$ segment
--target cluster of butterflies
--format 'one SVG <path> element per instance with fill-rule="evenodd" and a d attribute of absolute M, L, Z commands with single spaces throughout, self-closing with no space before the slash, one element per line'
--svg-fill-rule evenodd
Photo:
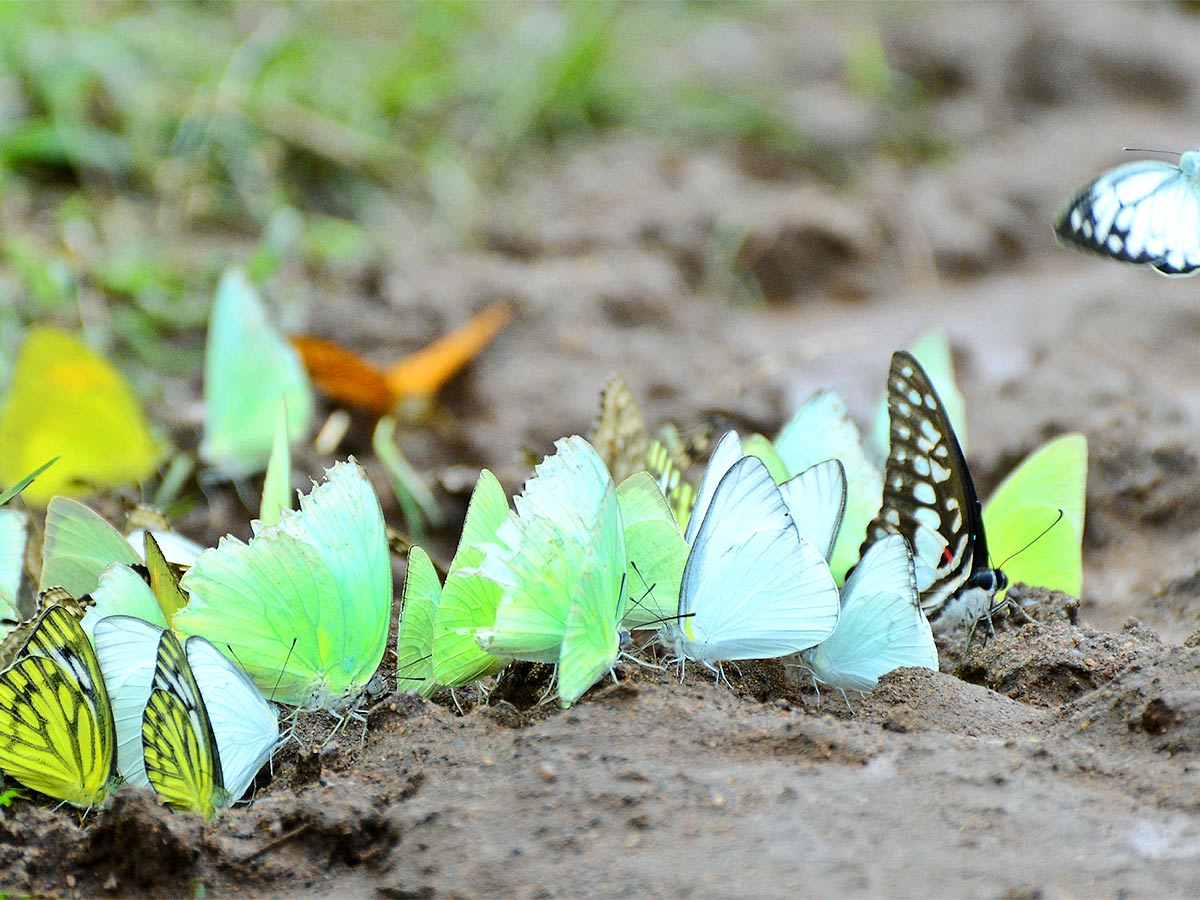
<path fill-rule="evenodd" d="M 496 477 L 484 469 L 472 495 L 459 547 L 443 582 L 429 556 L 417 546 L 410 550 L 396 649 L 397 687 L 427 694 L 495 674 L 515 659 L 555 663 L 559 700 L 568 706 L 611 671 L 634 634 L 655 630 L 674 660 L 718 668 L 722 661 L 792 656 L 821 683 L 846 690 L 870 690 L 882 674 L 900 666 L 938 667 L 931 628 L 988 617 L 1002 602 L 1005 578 L 990 566 L 985 526 L 1007 544 L 1045 533 L 1008 570 L 1015 578 L 1078 593 L 1086 449 L 1081 435 L 1061 437 L 1031 456 L 981 512 L 947 408 L 915 357 L 895 355 L 889 380 L 890 450 L 879 484 L 882 505 L 857 532 L 861 551 L 844 582 L 835 562 L 870 454 L 834 395 L 819 394 L 772 441 L 728 433 L 717 442 L 695 490 L 682 477 L 685 450 L 679 434 L 639 435 L 626 385 L 610 385 L 593 439 L 609 459 L 581 436 L 561 439 L 510 504 Z M 378 671 L 386 648 L 393 594 L 388 543 L 380 504 L 363 470 L 352 460 L 335 464 L 293 511 L 290 502 L 264 502 L 248 543 L 229 536 L 208 550 L 153 525 L 125 536 L 76 499 L 55 496 L 46 509 L 37 616 L 22 616 L 17 598 L 28 516 L 0 508 L 2 596 L 10 631 L 0 651 L 0 770 L 30 788 L 84 807 L 100 804 L 120 780 L 150 786 L 172 807 L 213 815 L 242 795 L 279 743 L 278 704 L 351 716 L 362 701 L 386 690 Z M 279 428 L 266 475 L 267 488 L 288 459 L 286 434 Z M 615 483 L 611 468 L 629 467 L 631 453 L 642 459 L 641 469 Z"/>
<path fill-rule="evenodd" d="M 123 535 L 90 509 L 65 495 L 146 479 L 165 455 L 129 388 L 112 366 L 67 332 L 37 327 L 26 336 L 0 417 L 0 481 L 16 483 L 0 499 L 0 706 L 0 772 L 29 788 L 84 808 L 99 805 L 121 781 L 149 786 L 171 807 L 211 816 L 242 796 L 279 745 L 279 705 L 351 715 L 365 696 L 377 696 L 393 598 L 388 543 L 380 505 L 363 470 L 351 459 L 333 466 L 294 511 L 290 496 L 290 445 L 309 434 L 314 408 L 310 378 L 334 399 L 380 414 L 433 392 L 486 345 L 512 316 L 506 306 L 490 307 L 461 329 L 384 371 L 330 343 L 278 335 L 245 277 L 233 270 L 223 279 L 213 308 L 205 367 L 206 422 L 199 457 L 224 477 L 266 472 L 261 512 L 248 543 L 229 536 L 207 550 L 161 528 Z M 484 469 L 472 494 L 460 544 L 442 580 L 427 552 L 410 550 L 397 646 L 397 687 L 427 695 L 495 674 L 514 660 L 554 663 L 559 700 L 567 707 L 610 672 L 636 633 L 655 631 L 673 661 L 717 668 L 724 661 L 792 656 L 817 682 L 845 690 L 871 690 L 881 675 L 900 666 L 938 667 L 933 631 L 991 620 L 1016 580 L 1079 594 L 1087 457 L 1083 435 L 1067 434 L 1034 451 L 983 504 L 976 494 L 963 451 L 963 408 L 944 341 L 936 338 L 894 356 L 872 440 L 864 440 L 837 395 L 822 391 L 804 405 L 774 440 L 728 433 L 715 444 L 698 487 L 684 478 L 693 450 L 677 431 L 648 435 L 625 384 L 610 385 L 591 443 L 577 435 L 559 441 L 510 505 L 497 479 Z M 1082 190 L 1055 224 L 1059 237 L 1081 247 L 1174 275 L 1200 271 L 1200 152 L 1189 152 L 1175 165 L 1146 161 L 1116 168 Z M 23 488 L 28 502 L 47 507 L 36 612 L 23 602 L 28 515 L 2 505 Z"/>
<path fill-rule="evenodd" d="M 977 497 L 954 426 L 931 378 L 913 355 L 900 351 L 892 359 L 885 410 L 888 451 L 881 473 L 838 397 L 821 392 L 800 410 L 775 441 L 729 432 L 715 445 L 697 490 L 682 481 L 678 454 L 646 435 L 623 380 L 608 386 L 592 444 L 577 436 L 560 440 L 509 506 L 497 479 L 483 470 L 470 501 L 461 541 L 442 584 L 428 555 L 418 547 L 410 552 L 398 641 L 397 681 L 427 695 L 496 673 L 513 659 L 556 664 L 558 697 L 568 706 L 612 669 L 634 633 L 652 630 L 681 668 L 689 659 L 712 668 L 725 661 L 793 656 L 818 682 L 845 690 L 871 690 L 881 675 L 900 666 L 938 667 L 932 628 L 972 627 L 1003 607 L 1009 579 L 1080 593 L 1087 443 L 1081 434 L 1064 435 L 1035 452 L 1002 484 L 985 508 Z M 948 393 L 957 394 L 944 338 L 927 340 L 925 354 L 941 365 Z M 615 483 L 631 452 L 642 469 Z M 1012 558 L 1008 576 L 995 563 L 996 548 Z"/>
<path fill-rule="evenodd" d="M 335 464 L 295 510 L 276 508 L 269 521 L 255 520 L 249 543 L 228 536 L 207 550 L 169 531 L 143 530 L 124 536 L 88 507 L 67 497 L 55 497 L 46 509 L 38 615 L 20 621 L 16 602 L 6 610 L 8 632 L 0 651 L 0 770 L 26 786 L 84 808 L 100 804 L 121 781 L 153 787 L 165 804 L 211 816 L 241 797 L 279 743 L 278 704 L 350 715 L 363 696 L 384 691 L 376 672 L 385 652 L 393 598 L 390 555 L 381 508 L 363 469 L 350 460 Z M 3 545 L 4 558 L 23 555 L 25 531 L 15 529 L 16 543 Z M 25 513 L 0 509 L 6 523 Z M 10 583 L 5 598 L 19 596 Z"/>

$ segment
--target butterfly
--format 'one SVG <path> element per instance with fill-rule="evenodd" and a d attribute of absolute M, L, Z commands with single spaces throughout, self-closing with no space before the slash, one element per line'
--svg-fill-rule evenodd
<path fill-rule="evenodd" d="M 385 527 L 379 502 L 363 469 L 351 458 L 328 469 L 324 481 L 301 499 L 299 511 L 285 511 L 277 524 L 258 528 L 248 544 L 230 535 L 201 554 L 179 582 L 189 602 L 173 616 L 172 627 L 180 634 L 208 637 L 239 663 L 259 687 L 281 703 L 308 709 L 342 709 L 357 701 L 373 678 L 386 646 L 392 602 L 392 578 Z"/>
<path fill-rule="evenodd" d="M 288 435 L 292 443 L 304 439 L 311 428 L 314 405 L 311 387 L 298 353 L 269 322 L 262 300 L 243 272 L 236 268 L 228 270 L 220 280 L 209 320 L 204 369 L 205 422 L 198 456 L 223 478 L 238 479 L 264 470 L 273 446 L 280 405 L 286 409 Z"/>
<path fill-rule="evenodd" d="M 12 483 L 57 454 L 58 462 L 25 488 L 23 498 L 32 505 L 43 506 L 55 495 L 85 495 L 100 488 L 141 482 L 155 472 L 163 453 L 129 384 L 110 363 L 69 332 L 45 325 L 28 331 L 16 359 L 12 380 L 0 414 L 0 483 Z"/>
<path fill-rule="evenodd" d="M 454 687 L 467 684 L 498 671 L 509 661 L 483 651 L 475 638 L 476 630 L 492 626 L 501 597 L 500 586 L 483 577 L 478 568 L 484 557 L 484 546 L 495 542 L 498 530 L 508 517 L 508 500 L 500 483 L 488 469 L 482 469 L 472 492 L 459 543 L 437 600 L 429 648 L 432 679 L 438 684 Z M 430 564 L 424 575 L 428 593 L 432 593 L 436 577 Z M 397 663 L 398 687 L 404 669 Z M 421 560 L 418 558 L 418 573 L 410 572 L 410 580 L 419 574 Z"/>
<path fill-rule="evenodd" d="M 1103 174 L 1080 191 L 1055 221 L 1055 233 L 1061 240 L 1079 248 L 1126 262 L 1151 266 L 1163 274 L 1174 276 L 1193 274 L 1200 268 L 1200 150 L 1182 153 L 1178 165 L 1156 160 L 1143 160 L 1122 165 Z"/>
<path fill-rule="evenodd" d="M 513 309 L 507 302 L 495 302 L 457 328 L 384 370 L 331 340 L 308 336 L 293 336 L 292 342 L 317 387 L 336 402 L 383 416 L 410 401 L 425 403 L 447 382 L 474 359 L 512 319 Z"/>
<path fill-rule="evenodd" d="M 783 656 L 807 649 L 830 636 L 839 616 L 838 589 L 820 549 L 799 533 L 790 504 L 805 502 L 797 493 L 787 499 L 760 458 L 744 455 L 736 432 L 728 432 L 718 443 L 705 470 L 685 536 L 690 548 L 682 578 L 675 619 L 662 628 L 660 640 L 674 651 L 676 658 L 696 660 L 710 666 L 719 661 Z M 845 493 L 821 517 L 839 517 Z M 835 525 L 821 531 L 837 531 Z"/>
<path fill-rule="evenodd" d="M 22 620 L 26 607 L 23 596 L 26 592 L 25 556 L 29 523 L 28 515 L 24 511 L 12 509 L 0 509 L 0 634 L 5 622 L 18 622 Z"/>
<path fill-rule="evenodd" d="M 938 671 L 938 655 L 931 628 L 920 606 L 912 553 L 905 538 L 898 534 L 890 534 L 871 544 L 844 584 L 840 595 L 841 611 L 836 628 L 828 638 L 801 656 L 817 682 L 844 690 L 870 691 L 876 686 L 879 677 L 899 667 L 920 667 Z"/>
<path fill-rule="evenodd" d="M 119 771 L 128 783 L 152 787 L 164 802 L 176 809 L 197 812 L 209 819 L 241 797 L 278 744 L 278 715 L 247 676 L 206 639 L 192 636 L 182 643 L 173 632 L 129 616 L 111 616 L 101 621 L 95 628 L 96 653 L 111 695 L 117 736 Z"/>
<path fill-rule="evenodd" d="M 614 666 L 627 633 L 619 627 L 627 606 L 624 589 L 627 556 L 616 487 L 602 459 L 588 442 L 577 435 L 556 441 L 556 452 L 542 460 L 514 502 L 516 508 L 497 529 L 496 542 L 486 547 L 479 573 L 501 587 L 501 596 L 491 628 L 480 629 L 475 636 L 484 650 L 501 657 L 558 664 L 558 694 L 564 707 L 572 704 Z"/>
<path fill-rule="evenodd" d="M 100 576 L 110 563 L 135 564 L 142 560 L 122 535 L 100 515 L 84 504 L 66 497 L 55 497 L 49 502 L 46 515 L 39 589 L 43 591 L 55 586 L 61 586 L 76 596 L 92 593 L 99 584 Z"/>
<path fill-rule="evenodd" d="M 1083 573 L 1081 548 L 1085 519 L 1086 483 L 1088 450 L 1085 435 L 1069 433 L 1053 439 L 1029 454 L 999 485 L 983 507 L 983 518 L 987 528 L 988 544 L 996 559 L 1006 560 L 1004 567 L 1010 583 L 1022 583 L 1059 590 L 1076 597 L 1081 595 Z M 998 601 L 1005 596 L 1002 589 L 997 595 Z"/>
<path fill-rule="evenodd" d="M 433 633 L 442 589 L 437 573 L 427 553 L 418 546 L 413 546 L 408 553 L 407 568 L 397 635 L 396 663 L 397 685 L 400 690 L 418 693 L 429 698 L 440 686 L 434 677 L 433 656 Z"/>
<path fill-rule="evenodd" d="M 40 615 L 17 661 L 0 675 L 0 770 L 30 788 L 85 809 L 101 804 L 118 783 L 116 764 L 116 733 L 109 698 L 97 657 L 76 617 L 64 606 L 53 606 Z"/>
<path fill-rule="evenodd" d="M 78 621 L 82 622 L 87 612 L 94 608 L 94 599 L 87 595 L 77 598 L 64 588 L 56 587 L 40 593 L 37 598 L 35 612 L 24 619 L 17 619 L 0 642 L 0 670 L 8 668 L 18 657 L 28 642 L 29 637 L 46 611 L 54 607 L 62 607 Z"/>
<path fill-rule="evenodd" d="M 846 477 L 846 496 L 844 513 L 829 563 L 836 578 L 840 579 L 859 558 L 859 546 L 868 525 L 878 510 L 882 486 L 882 476 L 864 448 L 859 430 L 850 418 L 844 401 L 833 391 L 820 391 L 804 404 L 783 427 L 773 442 L 775 451 L 782 460 L 787 474 L 800 472 L 824 460 L 832 458 L 841 461 Z"/>
<path fill-rule="evenodd" d="M 637 472 L 648 470 L 666 497 L 681 527 L 685 525 L 695 496 L 695 488 L 684 477 L 684 471 L 689 468 L 699 452 L 707 446 L 709 429 L 703 426 L 683 433 L 671 423 L 663 423 L 653 435 L 648 431 L 633 392 L 622 375 L 614 375 L 601 392 L 599 412 L 589 434 L 589 439 L 611 472 L 614 482 L 620 484 Z"/>
<path fill-rule="evenodd" d="M 907 352 L 899 351 L 893 355 L 888 378 L 888 402 L 891 420 L 889 454 L 885 470 L 882 507 L 869 527 L 863 549 L 890 533 L 899 533 L 908 539 L 920 561 L 917 574 L 922 606 L 931 621 L 942 627 L 973 623 L 991 614 L 997 593 L 1008 586 L 1006 574 L 990 566 L 982 508 L 961 448 L 942 402 L 922 366 Z"/>

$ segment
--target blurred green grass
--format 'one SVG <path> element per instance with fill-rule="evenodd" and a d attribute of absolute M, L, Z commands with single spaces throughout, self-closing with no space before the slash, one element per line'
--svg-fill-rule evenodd
<path fill-rule="evenodd" d="M 199 326 L 218 271 L 236 249 L 260 281 L 296 259 L 310 275 L 356 267 L 380 250 L 381 240 L 369 227 L 372 205 L 382 199 L 421 211 L 433 237 L 466 244 L 489 195 L 524 158 L 616 128 L 751 149 L 796 166 L 832 166 L 782 110 L 784 85 L 763 81 L 744 83 L 694 65 L 671 66 L 672 52 L 703 30 L 774 12 L 771 4 L 418 2 L 410 3 L 77 2 L 0 4 L 0 346 L 9 347 L 24 322 L 51 318 L 100 332 L 99 342 L 165 372 L 195 371 L 195 349 L 183 352 L 156 337 Z M 869 42 L 848 52 L 848 81 L 887 105 L 898 93 L 882 50 Z"/>

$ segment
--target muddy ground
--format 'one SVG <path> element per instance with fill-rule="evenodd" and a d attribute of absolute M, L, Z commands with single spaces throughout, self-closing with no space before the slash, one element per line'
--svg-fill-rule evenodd
<path fill-rule="evenodd" d="M 881 389 L 890 352 L 935 323 L 950 332 L 969 409 L 970 459 L 982 492 L 1047 436 L 1078 428 L 1091 446 L 1083 598 L 1028 595 L 1041 625 L 1006 629 L 984 647 L 945 646 L 941 673 L 897 671 L 869 698 L 823 696 L 776 663 L 742 667 L 729 688 L 691 671 L 685 683 L 628 663 L 570 711 L 528 707 L 528 686 L 500 686 L 484 704 L 470 690 L 425 701 L 397 695 L 322 749 L 313 741 L 329 723 L 304 722 L 252 803 L 209 825 L 165 810 L 128 788 L 82 828 L 75 813 L 23 805 L 0 814 L 0 880 L 9 891 L 85 896 L 978 896 L 997 897 L 1196 896 L 1200 881 L 1200 280 L 1172 280 L 1056 247 L 1049 221 L 1075 188 L 1121 158 L 1122 145 L 1193 149 L 1200 108 L 1200 16 L 1181 5 L 1149 6 L 775 7 L 768 17 L 675 51 L 692 65 L 722 66 L 794 86 L 794 110 L 829 156 L 848 161 L 854 176 L 835 180 L 762 157 L 620 135 L 528 162 L 494 204 L 478 247 L 449 250 L 405 229 L 403 211 L 393 210 L 398 245 L 385 266 L 324 287 L 309 327 L 383 359 L 420 344 L 497 296 L 514 298 L 520 316 L 492 349 L 448 390 L 433 422 L 406 439 L 411 460 L 454 488 L 465 467 L 492 466 L 512 490 L 520 487 L 526 448 L 545 453 L 555 437 L 587 429 L 604 379 L 624 373 L 650 420 L 692 421 L 711 408 L 733 412 L 773 432 L 816 387 L 837 387 L 863 421 Z M 929 89 L 919 126 L 951 150 L 924 162 L 887 151 L 893 127 L 843 83 L 840 50 L 846 34 L 874 22 L 895 66 Z M 239 521 L 230 494 L 183 528 L 209 540 Z M 455 539 L 451 529 L 432 542 L 445 555 Z M 444 495 L 459 517 L 464 497 Z"/>

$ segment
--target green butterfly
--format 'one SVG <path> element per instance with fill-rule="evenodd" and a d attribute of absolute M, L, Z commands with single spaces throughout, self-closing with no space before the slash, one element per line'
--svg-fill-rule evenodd
<path fill-rule="evenodd" d="M 39 585 L 41 591 L 57 586 L 63 587 L 76 597 L 91 593 L 97 588 L 101 575 L 112 562 L 130 565 L 142 562 L 137 553 L 122 534 L 97 513 L 82 503 L 65 497 L 55 497 L 49 503 L 46 516 L 43 550 L 43 562 Z"/>
<path fill-rule="evenodd" d="M 478 568 L 485 556 L 484 546 L 496 542 L 498 530 L 508 517 L 508 502 L 502 486 L 493 474 L 486 469 L 481 471 L 470 500 L 459 545 L 451 564 L 437 607 L 431 645 L 433 677 L 438 684 L 454 687 L 468 684 L 484 676 L 496 673 L 508 663 L 507 659 L 485 652 L 476 641 L 476 631 L 492 626 L 501 597 L 501 588 L 482 576 Z"/>
<path fill-rule="evenodd" d="M 198 455 L 222 477 L 237 479 L 265 469 L 274 443 L 277 414 L 281 404 L 286 408 L 289 438 L 293 443 L 306 437 L 311 427 L 314 404 L 311 386 L 298 352 L 271 326 L 259 295 L 240 269 L 229 269 L 220 281 L 209 322 L 204 374 L 205 428 Z"/>
<path fill-rule="evenodd" d="M 501 587 L 501 597 L 492 626 L 476 633 L 481 647 L 497 656 L 558 664 L 558 692 L 564 707 L 570 705 L 615 665 L 623 637 L 620 627 L 627 605 L 624 588 L 627 559 L 616 489 L 602 459 L 585 439 L 575 436 L 556 442 L 556 453 L 543 459 L 515 501 L 516 511 L 497 529 L 497 543 L 487 548 L 480 573 Z"/>
<path fill-rule="evenodd" d="M 261 690 L 279 702 L 304 708 L 342 709 L 356 702 L 374 675 L 384 654 L 392 604 L 391 568 L 382 512 L 370 483 L 360 466 L 352 459 L 329 468 L 324 482 L 300 499 L 300 511 L 284 511 L 278 524 L 259 528 L 248 544 L 227 535 L 216 548 L 204 551 L 180 581 L 189 603 L 175 614 L 171 625 L 182 635 L 204 635 L 245 669 Z"/>
<path fill-rule="evenodd" d="M 1083 576 L 1082 539 L 1084 529 L 1088 448 L 1085 435 L 1070 432 L 1048 442 L 1033 452 L 1003 480 L 982 509 L 989 550 L 996 565 L 1002 564 L 1010 585 L 1018 582 L 1058 590 L 1076 597 L 1080 596 Z M 998 603 L 1004 595 L 1000 591 L 993 602 Z"/>

